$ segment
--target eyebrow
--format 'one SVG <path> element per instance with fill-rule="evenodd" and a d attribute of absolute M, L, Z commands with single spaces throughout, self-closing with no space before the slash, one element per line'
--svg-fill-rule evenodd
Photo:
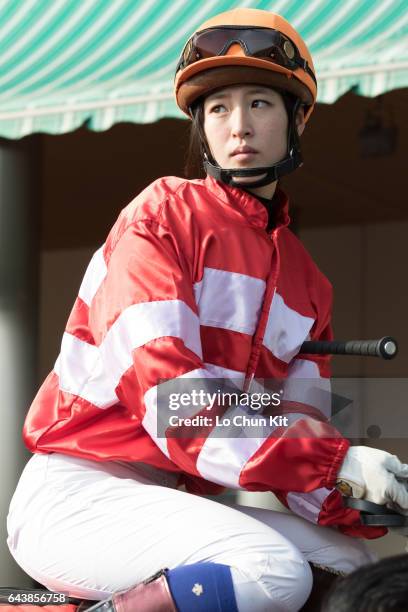
<path fill-rule="evenodd" d="M 249 94 L 255 94 L 262 93 L 260 94 L 269 93 L 273 93 L 273 90 L 269 88 L 263 87 L 259 87 L 257 88 L 253 88 L 246 92 Z"/>
<path fill-rule="evenodd" d="M 259 88 L 254 88 L 247 91 L 246 94 L 249 95 L 260 94 L 264 95 L 273 92 L 273 90 L 269 88 L 263 88 L 257 87 Z M 215 98 L 213 99 L 225 98 L 229 96 L 229 94 L 228 94 L 222 90 L 218 91 L 220 92 L 213 92 L 215 93 L 209 95 L 208 98 Z"/>

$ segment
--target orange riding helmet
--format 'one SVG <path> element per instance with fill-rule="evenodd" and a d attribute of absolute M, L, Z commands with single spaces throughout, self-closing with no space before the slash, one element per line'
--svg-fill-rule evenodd
<path fill-rule="evenodd" d="M 177 66 L 175 78 L 175 95 L 178 106 L 188 116 L 193 117 L 198 102 L 211 91 L 231 85 L 259 84 L 279 90 L 284 97 L 291 96 L 295 103 L 288 112 L 288 141 L 286 158 L 271 166 L 259 168 L 222 169 L 212 157 L 206 142 L 203 142 L 205 168 L 208 174 L 229 184 L 234 184 L 234 177 L 265 175 L 245 186 L 256 187 L 268 184 L 297 168 L 302 162 L 296 123 L 296 117 L 299 107 L 303 106 L 306 122 L 310 116 L 316 103 L 317 85 L 312 58 L 304 41 L 293 27 L 281 16 L 264 10 L 237 8 L 218 15 L 204 22 L 186 43 Z"/>
<path fill-rule="evenodd" d="M 309 118 L 316 101 L 317 91 L 316 78 L 312 58 L 306 44 L 294 28 L 281 16 L 264 10 L 254 9 L 238 8 L 220 14 L 204 22 L 189 39 L 183 51 L 176 71 L 175 82 L 175 94 L 177 103 L 181 110 L 189 115 L 189 109 L 196 99 L 217 88 L 234 84 L 254 83 L 269 85 L 293 94 L 305 105 L 305 121 Z M 239 41 L 240 31 L 253 30 L 255 40 L 257 34 L 261 36 L 261 40 L 253 43 L 256 51 L 252 53 L 245 40 Z M 206 48 L 205 33 L 214 36 L 213 48 Z M 220 37 L 218 55 L 217 48 L 216 32 L 225 28 L 225 37 Z M 268 45 L 268 37 L 264 34 L 272 34 L 270 52 L 267 47 L 261 48 L 264 41 Z M 231 34 L 228 42 L 228 28 Z M 200 48 L 200 38 L 204 40 Z M 245 67 L 245 71 L 235 69 Z M 268 56 L 261 54 L 268 51 Z"/>

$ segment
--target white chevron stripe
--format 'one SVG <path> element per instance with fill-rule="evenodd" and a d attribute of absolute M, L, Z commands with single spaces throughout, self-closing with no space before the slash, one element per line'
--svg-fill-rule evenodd
<path fill-rule="evenodd" d="M 200 324 L 228 329 L 252 335 L 255 331 L 261 308 L 266 285 L 264 281 L 247 275 L 210 268 L 205 268 L 202 281 L 194 285 L 195 298 L 199 310 Z"/>
<path fill-rule="evenodd" d="M 296 514 L 313 523 L 317 523 L 322 506 L 325 500 L 331 493 L 333 489 L 320 488 L 308 493 L 289 492 L 287 495 L 287 502 L 290 509 Z"/>
<path fill-rule="evenodd" d="M 275 292 L 270 309 L 263 343 L 276 357 L 285 362 L 289 363 L 292 359 L 299 351 L 301 345 L 306 338 L 314 322 L 313 318 L 307 317 L 300 314 L 286 305 L 282 297 L 276 292 Z"/>
<path fill-rule="evenodd" d="M 61 390 L 77 395 L 101 408 L 107 408 L 118 401 L 115 390 L 121 378 L 133 364 L 132 351 L 157 338 L 168 336 L 180 338 L 189 349 L 202 359 L 202 353 L 198 318 L 186 304 L 178 299 L 165 301 L 136 304 L 125 309 L 109 330 L 100 346 L 96 347 L 85 342 L 68 333 L 64 334 L 59 357 L 54 368 L 59 377 Z"/>
<path fill-rule="evenodd" d="M 100 361 L 99 351 L 98 347 L 85 342 L 68 333 L 64 333 L 61 345 L 61 351 L 54 366 L 54 370 L 59 378 L 59 385 L 62 390 L 81 396 L 83 390 L 95 368 Z M 107 389 L 110 399 L 113 391 L 110 388 L 106 389 L 107 382 L 105 382 L 103 389 L 99 393 L 105 395 Z"/>
<path fill-rule="evenodd" d="M 169 457 L 169 453 L 167 444 L 167 440 L 163 435 L 168 426 L 168 411 L 158 411 L 158 396 L 163 393 L 161 397 L 163 399 L 171 392 L 179 389 L 178 384 L 187 379 L 193 379 L 199 381 L 199 385 L 193 383 L 192 388 L 199 388 L 205 390 L 205 379 L 222 379 L 229 380 L 233 384 L 240 388 L 244 382 L 245 373 L 224 368 L 208 363 L 204 363 L 205 368 L 195 369 L 180 376 L 171 381 L 171 387 L 166 388 L 165 392 L 159 391 L 157 386 L 150 389 L 145 393 L 144 398 L 146 410 L 144 418 L 142 422 L 143 426 L 165 455 Z M 188 406 L 182 406 L 178 409 L 177 414 L 180 418 L 192 417 L 197 413 L 198 409 L 196 406 L 190 405 Z M 158 419 L 162 414 L 162 420 Z"/>
<path fill-rule="evenodd" d="M 113 325 L 99 347 L 91 345 L 67 333 L 64 334 L 60 355 L 54 368 L 60 378 L 61 389 L 82 397 L 100 407 L 106 407 L 117 401 L 115 390 L 122 376 L 132 364 L 132 350 L 156 338 L 164 336 L 173 336 L 182 338 L 186 346 L 202 359 L 202 354 L 199 333 L 199 319 L 182 301 L 172 300 L 138 304 L 131 306 L 124 311 Z M 101 279 L 104 273 L 104 262 L 101 248 L 94 255 L 81 287 L 80 297 L 89 305 L 100 283 L 96 278 L 98 274 Z M 236 371 L 218 370 L 214 365 L 211 370 L 212 378 L 230 373 L 233 378 L 237 378 Z"/>
<path fill-rule="evenodd" d="M 155 443 L 165 455 L 169 458 L 170 456 L 167 443 L 167 438 L 160 436 L 160 427 L 158 421 L 157 394 L 157 387 L 155 386 L 147 391 L 144 396 L 144 400 L 146 411 L 142 423 L 143 426 Z"/>
<path fill-rule="evenodd" d="M 239 483 L 241 473 L 248 461 L 261 447 L 276 428 L 274 425 L 267 425 L 262 428 L 262 433 L 258 438 L 254 434 L 254 429 L 259 430 L 251 424 L 240 429 L 237 426 L 230 430 L 231 437 L 228 437 L 228 427 L 215 429 L 207 438 L 200 452 L 197 462 L 197 468 L 203 478 L 230 488 L 242 489 Z M 232 419 L 239 415 L 248 414 L 242 406 L 234 406 L 225 413 L 224 419 Z M 288 419 L 288 426 L 303 418 L 303 414 L 284 414 Z"/>
<path fill-rule="evenodd" d="M 200 325 L 209 325 L 252 335 L 256 328 L 265 288 L 264 281 L 241 274 L 206 268 L 201 282 L 195 284 L 194 289 L 199 312 L 198 318 L 184 302 L 176 300 L 143 303 L 133 305 L 124 310 L 108 332 L 99 347 L 95 347 L 68 334 L 64 335 L 60 357 L 56 369 L 60 377 L 61 389 L 80 396 L 101 407 L 106 407 L 117 401 L 115 390 L 121 377 L 132 364 L 132 350 L 154 339 L 164 336 L 174 336 L 182 338 L 187 347 L 202 359 Z M 93 256 L 86 272 L 79 291 L 79 296 L 89 307 L 107 273 L 102 246 Z"/>
<path fill-rule="evenodd" d="M 78 294 L 81 299 L 90 307 L 92 300 L 107 274 L 107 268 L 103 254 L 103 246 L 95 252 L 88 266 L 82 281 Z"/>

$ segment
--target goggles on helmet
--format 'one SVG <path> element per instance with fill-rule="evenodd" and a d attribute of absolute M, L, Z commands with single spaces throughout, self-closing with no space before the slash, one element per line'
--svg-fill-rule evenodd
<path fill-rule="evenodd" d="M 303 59 L 296 45 L 287 37 L 277 30 L 270 28 L 251 26 L 215 26 L 195 33 L 188 41 L 182 53 L 176 69 L 176 73 L 199 60 L 212 57 L 226 55 L 231 45 L 239 44 L 247 56 L 263 59 L 279 65 L 293 71 L 299 67 L 305 70 L 316 84 L 316 78 L 307 61 Z"/>

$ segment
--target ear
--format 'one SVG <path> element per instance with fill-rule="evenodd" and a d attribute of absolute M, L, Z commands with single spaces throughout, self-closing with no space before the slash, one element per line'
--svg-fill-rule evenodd
<path fill-rule="evenodd" d="M 305 122 L 305 117 L 304 108 L 302 105 L 298 110 L 296 116 L 296 126 L 298 135 L 300 136 L 302 135 L 305 128 L 306 123 Z"/>

